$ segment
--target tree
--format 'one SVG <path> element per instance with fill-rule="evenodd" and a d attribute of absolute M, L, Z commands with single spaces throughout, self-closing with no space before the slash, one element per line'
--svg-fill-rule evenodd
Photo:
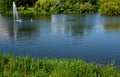
<path fill-rule="evenodd" d="M 46 13 L 50 13 L 54 11 L 55 9 L 55 5 L 57 2 L 57 0 L 38 0 L 35 5 L 35 8 L 37 12 L 40 12 L 45 14 Z"/>
<path fill-rule="evenodd" d="M 85 3 L 80 5 L 80 9 L 81 13 L 89 13 L 92 9 L 92 4 L 88 2 Z"/>
<path fill-rule="evenodd" d="M 100 5 L 99 12 L 100 14 L 109 15 L 120 15 L 120 8 L 119 4 L 120 6 L 120 1 L 118 0 L 99 0 Z"/>
<path fill-rule="evenodd" d="M 109 3 L 104 3 L 104 4 L 100 6 L 99 12 L 100 14 L 109 15 L 119 15 L 120 13 L 120 9 L 118 8 L 120 8 L 117 3 L 113 2 L 107 2 Z"/>
<path fill-rule="evenodd" d="M 28 7 L 32 7 L 36 4 L 34 3 L 38 0 L 20 0 L 22 1 L 16 0 L 16 3 L 18 7 L 23 6 L 24 8 L 25 11 Z"/>

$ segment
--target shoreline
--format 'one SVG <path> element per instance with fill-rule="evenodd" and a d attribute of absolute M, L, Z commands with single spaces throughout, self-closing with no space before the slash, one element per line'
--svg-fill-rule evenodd
<path fill-rule="evenodd" d="M 29 56 L 18 57 L 12 54 L 0 54 L 0 76 L 3 77 L 7 77 L 5 76 L 12 77 L 39 77 L 37 76 L 42 77 L 120 77 L 120 68 L 119 66 L 115 66 L 114 63 L 115 62 L 110 63 L 105 65 L 99 64 L 92 62 L 87 63 L 86 61 L 79 59 L 80 60 L 70 59 L 56 59 L 58 58 L 52 59 L 47 59 L 49 58 L 41 59 L 40 58 L 36 59 L 36 60 Z"/>

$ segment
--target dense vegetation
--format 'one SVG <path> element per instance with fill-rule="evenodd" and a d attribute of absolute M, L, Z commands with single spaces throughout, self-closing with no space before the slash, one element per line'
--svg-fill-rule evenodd
<path fill-rule="evenodd" d="M 1 4 L 1 9 L 0 9 L 1 11 L 0 12 L 6 13 L 10 12 L 8 13 L 13 13 L 9 11 L 12 11 L 12 2 L 15 1 L 16 4 L 19 10 L 19 13 L 22 14 L 54 14 L 58 13 L 57 14 L 63 13 L 72 14 L 70 13 L 74 14 L 89 13 L 95 13 L 99 12 L 100 14 L 109 15 L 120 15 L 120 1 L 118 0 L 20 0 L 22 1 L 17 0 L 3 0 L 3 4 Z"/>
<path fill-rule="evenodd" d="M 98 0 L 24 0 L 20 1 L 18 0 L 14 0 L 20 12 L 20 13 L 24 14 L 28 13 L 29 15 L 29 13 L 34 14 L 46 14 L 61 13 L 94 13 L 98 11 L 97 9 L 98 8 L 97 1 Z M 12 11 L 12 4 L 13 0 L 9 0 L 5 1 L 3 0 L 3 6 L 2 4 L 3 9 L 2 9 L 3 11 L 1 12 L 5 12 L 6 10 L 6 14 L 9 10 L 9 14 L 11 9 Z"/>
<path fill-rule="evenodd" d="M 99 12 L 100 14 L 109 15 L 120 15 L 120 8 L 119 4 L 120 6 L 120 1 L 118 0 L 99 0 L 100 5 Z"/>
<path fill-rule="evenodd" d="M 46 13 L 44 14 L 48 13 L 52 14 L 50 13 L 90 13 L 91 12 L 92 13 L 97 12 L 96 8 L 94 8 L 98 5 L 92 5 L 92 2 L 88 1 L 85 2 L 80 0 L 60 0 L 62 1 L 56 0 L 38 0 L 35 5 L 35 8 L 37 12 Z"/>
<path fill-rule="evenodd" d="M 113 65 L 113 63 L 106 65 L 102 65 L 94 63 L 88 63 L 82 60 L 68 59 L 36 59 L 36 60 L 32 58 L 27 56 L 23 57 L 17 57 L 13 55 L 7 54 L 0 54 L 0 77 L 120 77 L 120 72 L 119 67 Z"/>

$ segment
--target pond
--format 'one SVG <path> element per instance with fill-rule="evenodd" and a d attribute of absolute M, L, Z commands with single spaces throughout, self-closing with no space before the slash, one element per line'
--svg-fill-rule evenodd
<path fill-rule="evenodd" d="M 13 21 L 13 17 L 12 16 L 8 16 L 0 15 L 0 52 L 3 53 L 12 53 L 18 56 L 30 55 L 31 56 L 35 58 L 39 58 L 37 57 L 44 58 L 69 58 L 74 59 L 72 58 L 79 59 L 83 59 L 87 61 L 94 61 L 100 63 L 107 63 L 113 61 L 115 61 L 116 64 L 120 64 L 120 16 L 104 16 L 97 14 L 80 14 L 82 15 L 76 14 L 56 14 L 54 15 L 50 15 L 30 16 L 22 16 L 20 17 L 22 21 L 21 23 L 16 21 L 16 22 Z"/>

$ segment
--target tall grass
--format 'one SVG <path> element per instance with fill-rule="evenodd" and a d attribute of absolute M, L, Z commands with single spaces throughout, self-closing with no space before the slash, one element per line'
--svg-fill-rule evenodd
<path fill-rule="evenodd" d="M 92 62 L 93 63 L 88 63 L 82 60 L 68 59 L 43 59 L 37 58 L 39 59 L 34 59 L 28 56 L 20 57 L 16 57 L 15 55 L 7 54 L 0 54 L 0 77 L 120 77 L 120 71 L 118 67 L 113 65 L 112 63 L 107 65 L 103 65 L 94 63 Z"/>

